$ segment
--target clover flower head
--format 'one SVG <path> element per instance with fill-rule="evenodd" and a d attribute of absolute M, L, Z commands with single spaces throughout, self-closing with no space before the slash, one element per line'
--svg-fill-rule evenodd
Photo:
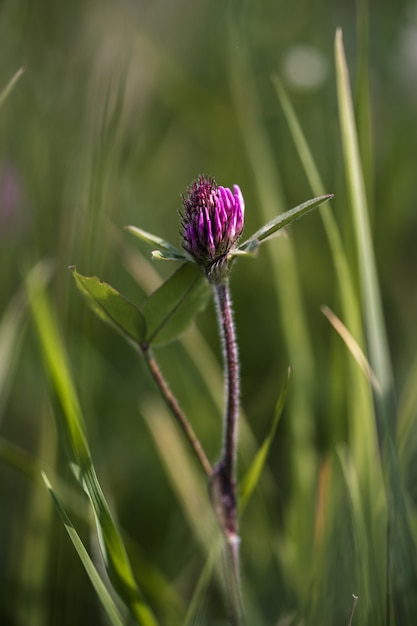
<path fill-rule="evenodd" d="M 209 273 L 209 268 L 226 257 L 242 233 L 244 224 L 244 201 L 239 185 L 234 185 L 233 190 L 217 185 L 214 178 L 201 176 L 188 187 L 187 195 L 182 196 L 184 211 L 182 218 L 183 231 L 182 236 L 182 246 L 193 259 Z"/>

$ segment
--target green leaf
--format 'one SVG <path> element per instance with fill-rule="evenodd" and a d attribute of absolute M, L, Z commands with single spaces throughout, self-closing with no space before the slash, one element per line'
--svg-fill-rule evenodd
<path fill-rule="evenodd" d="M 322 203 L 332 198 L 333 194 L 327 194 L 322 196 L 312 199 L 284 213 L 280 214 L 257 231 L 245 242 L 238 246 L 237 250 L 245 252 L 254 252 L 262 242 L 268 239 L 278 231 L 314 209 Z"/>
<path fill-rule="evenodd" d="M 100 317 L 115 326 L 119 330 L 137 343 L 143 343 L 146 333 L 146 322 L 140 310 L 111 286 L 101 281 L 96 277 L 87 277 L 83 276 L 77 272 L 75 267 L 71 267 L 75 279 L 78 287 L 87 298 L 91 306 Z"/>
<path fill-rule="evenodd" d="M 86 549 L 58 497 L 45 474 L 42 471 L 42 477 L 63 522 L 66 530 L 74 546 L 95 590 L 110 621 L 113 626 L 124 626 L 123 620 L 115 604 L 94 565 Z"/>
<path fill-rule="evenodd" d="M 171 244 L 158 236 L 154 235 L 135 226 L 126 226 L 125 229 L 137 237 L 148 243 L 157 247 L 159 251 L 153 251 L 151 257 L 164 260 L 189 261 L 190 259 L 185 252 L 181 251 Z"/>
<path fill-rule="evenodd" d="M 211 294 L 211 290 L 207 281 L 197 266 L 188 262 L 180 267 L 159 289 L 155 291 L 145 303 L 141 311 L 147 324 L 146 340 L 149 344 L 160 345 L 171 341 L 187 328 L 198 311 L 202 310 L 206 305 Z"/>
<path fill-rule="evenodd" d="M 266 463 L 270 448 L 273 440 L 281 417 L 285 402 L 290 375 L 290 368 L 287 375 L 275 408 L 275 411 L 270 430 L 262 445 L 259 449 L 246 474 L 241 483 L 240 489 L 239 512 L 241 515 L 248 503 L 260 479 L 263 470 Z"/>

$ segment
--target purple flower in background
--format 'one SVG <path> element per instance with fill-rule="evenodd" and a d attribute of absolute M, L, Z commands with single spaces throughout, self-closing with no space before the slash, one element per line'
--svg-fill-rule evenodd
<path fill-rule="evenodd" d="M 188 187 L 187 196 L 182 196 L 184 211 L 182 216 L 183 236 L 182 246 L 191 257 L 209 273 L 212 266 L 226 257 L 242 233 L 244 222 L 244 200 L 239 187 L 235 184 L 232 191 L 228 188 L 218 186 L 213 178 L 201 176 Z"/>

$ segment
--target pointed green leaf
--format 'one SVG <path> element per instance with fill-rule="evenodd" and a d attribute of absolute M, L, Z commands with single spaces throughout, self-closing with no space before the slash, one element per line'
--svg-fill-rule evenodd
<path fill-rule="evenodd" d="M 115 604 L 94 565 L 86 549 L 72 523 L 56 493 L 53 489 L 46 475 L 42 471 L 42 476 L 46 486 L 49 491 L 52 498 L 66 529 L 69 536 L 75 548 L 95 590 L 110 621 L 113 626 L 123 626 L 124 622 Z"/>
<path fill-rule="evenodd" d="M 285 402 L 290 374 L 290 368 L 287 375 L 275 408 L 275 411 L 270 430 L 262 445 L 259 449 L 255 457 L 241 483 L 239 507 L 239 512 L 241 515 L 248 503 L 260 479 L 263 470 L 266 463 L 270 448 L 278 426 L 281 417 Z"/>
<path fill-rule="evenodd" d="M 166 260 L 186 261 L 190 260 L 185 252 L 181 251 L 171 244 L 158 236 L 143 230 L 137 227 L 129 225 L 124 228 L 137 237 L 148 243 L 157 247 L 159 252 L 155 251 L 151 254 L 155 258 Z"/>
<path fill-rule="evenodd" d="M 209 284 L 197 266 L 188 262 L 180 267 L 159 289 L 155 291 L 145 303 L 141 311 L 147 324 L 146 342 L 156 345 L 170 342 L 186 329 L 198 311 L 205 307 L 211 294 Z"/>
<path fill-rule="evenodd" d="M 96 277 L 87 277 L 83 276 L 76 271 L 75 267 L 71 267 L 75 279 L 78 287 L 87 298 L 90 304 L 98 315 L 111 324 L 116 326 L 120 331 L 139 344 L 144 341 L 146 332 L 146 325 L 145 320 L 139 309 L 111 286 L 101 281 Z"/>
<path fill-rule="evenodd" d="M 262 242 L 268 239 L 278 231 L 314 209 L 322 203 L 333 197 L 333 194 L 328 194 L 312 199 L 286 212 L 279 215 L 269 222 L 256 232 L 245 242 L 238 246 L 238 250 L 246 252 L 254 252 Z"/>

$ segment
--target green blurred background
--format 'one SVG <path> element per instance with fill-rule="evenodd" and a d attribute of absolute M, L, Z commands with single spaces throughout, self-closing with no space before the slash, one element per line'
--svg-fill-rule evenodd
<path fill-rule="evenodd" d="M 166 278 L 173 270 L 171 263 L 148 264 L 150 250 L 122 229 L 132 223 L 178 244 L 180 195 L 200 173 L 212 174 L 222 186 L 240 185 L 246 201 L 246 235 L 277 214 L 313 196 L 295 149 L 270 77 L 277 75 L 282 79 L 303 127 L 328 192 L 336 193 L 332 208 L 355 272 L 355 245 L 348 209 L 337 115 L 333 45 L 335 28 L 342 27 L 353 88 L 366 76 L 359 51 L 366 3 L 343 0 L 243 1 L 135 0 L 106 1 L 0 0 L 0 90 L 22 65 L 26 70 L 0 111 L 0 434 L 72 483 L 64 453 L 57 439 L 54 400 L 47 383 L 39 347 L 24 294 L 23 277 L 41 259 L 51 263 L 49 289 L 69 355 L 99 478 L 131 546 L 134 562 L 142 563 L 149 595 L 161 593 L 150 581 L 154 567 L 175 589 L 174 599 L 159 602 L 163 624 L 179 624 L 204 560 L 143 415 L 155 400 L 155 389 L 140 357 L 116 334 L 93 316 L 76 289 L 67 266 L 74 264 L 82 274 L 102 277 L 139 305 L 157 282 L 154 270 Z M 344 369 L 345 350 L 319 309 L 324 303 L 338 310 L 335 272 L 320 216 L 316 212 L 290 227 L 291 259 L 285 251 L 275 264 L 266 247 L 287 249 L 288 241 L 280 238 L 263 246 L 258 259 L 237 262 L 232 282 L 242 367 L 242 404 L 252 434 L 245 434 L 240 468 L 246 467 L 256 444 L 265 438 L 288 364 L 294 369 L 289 402 L 272 449 L 266 478 L 242 522 L 244 583 L 255 616 L 251 624 L 278 624 L 280 616 L 290 617 L 306 602 L 302 584 L 283 566 L 300 549 L 283 529 L 296 484 L 295 454 L 304 474 L 349 437 Z M 370 126 L 363 105 L 359 119 L 372 227 L 396 385 L 400 394 L 411 368 L 417 342 L 417 209 L 416 192 L 417 150 L 417 4 L 411 0 L 369 2 L 369 76 L 371 107 Z M 93 591 L 47 495 L 4 454 L 0 469 L 0 624 L 105 624 Z M 221 357 L 212 305 L 198 317 L 197 326 L 207 343 L 200 350 L 201 369 L 196 368 L 187 345 L 177 342 L 158 351 L 161 366 L 214 462 L 220 450 Z M 352 590 L 340 577 L 332 591 L 343 603 L 325 623 L 347 623 Z M 98 549 L 89 533 L 85 501 L 73 502 L 74 521 L 93 553 Z M 217 591 L 213 588 L 198 623 L 222 624 Z M 309 545 L 317 523 L 306 510 L 300 517 Z M 416 474 L 407 477 L 410 493 L 417 497 Z M 302 300 L 290 296 L 294 280 Z M 304 568 L 305 588 L 314 584 Z M 309 560 L 296 559 L 299 573 Z M 341 537 L 339 549 L 350 544 Z"/>

